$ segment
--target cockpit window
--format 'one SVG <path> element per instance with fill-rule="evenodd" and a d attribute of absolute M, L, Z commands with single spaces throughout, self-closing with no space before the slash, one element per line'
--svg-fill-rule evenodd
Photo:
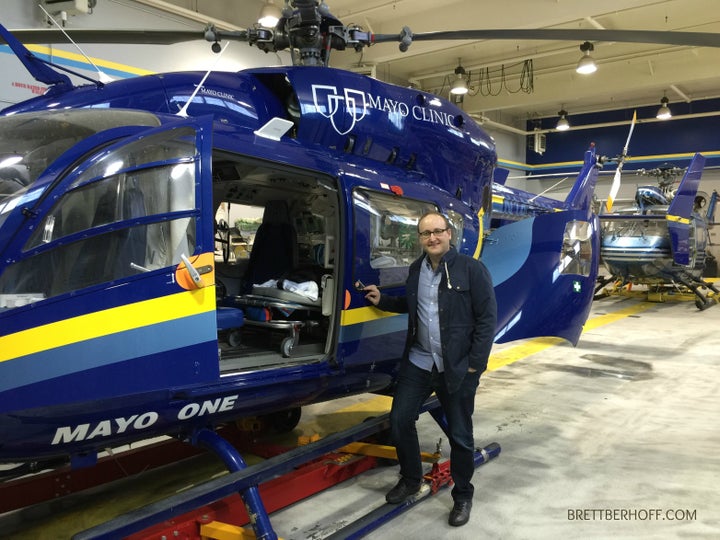
<path fill-rule="evenodd" d="M 146 137 L 124 146 L 121 151 L 107 154 L 78 176 L 44 219 L 31 237 L 25 249 L 30 249 L 85 230 L 140 217 L 193 210 L 195 206 L 195 155 L 194 132 L 191 128 L 178 128 L 171 139 L 164 133 Z"/>
<path fill-rule="evenodd" d="M 200 157 L 196 144 L 197 131 L 191 127 L 179 125 L 110 147 L 105 147 L 86 161 L 92 164 L 86 168 L 77 167 L 72 170 L 73 180 L 61 186 L 51 208 L 35 218 L 38 223 L 23 247 L 24 255 L 8 266 L 0 276 L 0 308 L 9 309 L 83 288 L 124 279 L 134 275 L 177 265 L 184 255 L 192 255 L 196 249 L 196 219 L 199 214 L 196 183 Z"/>
<path fill-rule="evenodd" d="M 115 127 L 127 125 L 135 125 L 152 127 L 161 125 L 159 119 L 154 115 L 142 112 L 122 110 L 79 109 L 81 110 L 49 111 L 19 114 L 0 118 L 0 204 L 10 197 L 24 192 L 39 177 L 41 173 L 63 153 L 80 141 L 96 133 Z"/>

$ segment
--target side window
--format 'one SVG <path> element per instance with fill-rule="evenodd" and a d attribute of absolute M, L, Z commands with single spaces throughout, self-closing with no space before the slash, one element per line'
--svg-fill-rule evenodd
<path fill-rule="evenodd" d="M 459 248 L 462 244 L 463 233 L 464 225 L 464 220 L 462 214 L 453 210 L 447 210 L 445 214 L 449 221 L 452 226 L 452 239 L 451 243 Z"/>
<path fill-rule="evenodd" d="M 34 252 L 8 268 L 0 278 L 0 304 L 16 304 L 25 298 L 40 299 L 180 263 L 182 254 L 191 255 L 195 249 L 196 188 L 195 183 L 196 162 L 195 131 L 190 128 L 178 128 L 136 141 L 106 155 L 81 174 L 46 215 L 24 247 L 25 252 Z"/>
<path fill-rule="evenodd" d="M 262 221 L 264 207 L 226 202 L 220 203 L 215 216 L 216 227 L 215 240 L 215 259 L 219 262 L 223 261 L 238 264 L 249 258 L 257 231 Z"/>
<path fill-rule="evenodd" d="M 563 239 L 563 245 L 560 257 L 559 270 L 561 274 L 578 274 L 586 277 L 589 276 L 592 265 L 592 248 L 593 228 L 591 223 L 583 221 L 573 221 L 566 224 Z"/>
<path fill-rule="evenodd" d="M 373 279 L 377 283 L 384 286 L 404 283 L 410 263 L 421 254 L 422 250 L 417 232 L 417 222 L 424 213 L 436 209 L 433 205 L 423 202 L 365 190 L 356 190 L 353 195 L 354 214 L 355 262 L 356 278 L 363 280 Z"/>
<path fill-rule="evenodd" d="M 187 111 L 190 116 L 200 116 L 208 114 L 213 114 L 216 122 L 227 123 L 236 123 L 241 124 L 246 122 L 250 119 L 257 119 L 257 113 L 250 107 L 236 100 L 231 96 L 217 96 L 206 94 L 207 89 L 201 88 L 200 92 L 194 96 L 192 101 L 188 106 Z M 186 106 L 190 95 L 186 95 L 182 93 L 178 93 L 169 97 L 169 104 L 170 112 L 174 113 Z M 216 92 L 220 94 L 223 92 Z"/>
<path fill-rule="evenodd" d="M 313 264 L 328 267 L 331 265 L 334 258 L 331 242 L 328 242 L 329 234 L 325 217 L 314 213 L 310 210 L 305 210 L 295 217 L 295 227 L 297 231 L 298 241 L 298 259 L 300 264 Z M 329 250 L 326 254 L 326 248 Z"/>

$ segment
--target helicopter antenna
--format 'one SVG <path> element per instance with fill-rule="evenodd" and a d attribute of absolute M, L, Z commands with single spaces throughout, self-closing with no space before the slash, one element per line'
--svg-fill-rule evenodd
<path fill-rule="evenodd" d="M 205 81 L 209 75 L 216 67 L 222 55 L 230 44 L 228 41 L 217 56 L 213 64 L 209 70 L 205 74 L 197 86 L 195 90 L 178 113 L 175 113 L 179 116 L 186 118 L 188 117 L 187 110 L 189 106 L 197 94 L 203 86 Z"/>
<path fill-rule="evenodd" d="M 43 6 L 39 4 L 40 9 L 44 12 L 47 17 L 80 52 L 85 58 L 95 69 L 98 73 L 99 81 L 103 83 L 113 82 L 112 78 L 102 71 L 99 68 L 83 50 L 57 22 Z"/>
<path fill-rule="evenodd" d="M 621 173 L 624 161 L 626 160 L 630 141 L 637 119 L 636 111 L 634 111 L 630 129 L 626 142 L 621 155 L 619 159 L 611 187 L 610 192 L 606 201 L 605 209 L 606 213 L 610 213 L 615 199 L 619 191 L 621 183 Z"/>
<path fill-rule="evenodd" d="M 546 193 L 550 191 L 564 182 L 569 178 L 566 174 L 562 179 L 553 185 L 546 189 L 540 193 L 536 194 L 535 196 L 530 199 L 530 202 L 534 202 L 534 200 L 538 197 L 542 196 Z"/>

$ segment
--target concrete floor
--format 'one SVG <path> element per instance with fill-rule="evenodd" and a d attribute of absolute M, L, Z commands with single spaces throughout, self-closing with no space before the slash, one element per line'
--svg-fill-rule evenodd
<path fill-rule="evenodd" d="M 448 490 L 443 490 L 371 533 L 372 539 L 510 539 L 607 538 L 620 539 L 720 538 L 720 432 L 717 427 L 720 410 L 720 306 L 699 313 L 692 301 L 652 304 L 617 296 L 595 302 L 587 327 L 576 348 L 566 344 L 548 346 L 547 339 L 494 347 L 493 363 L 517 361 L 484 374 L 476 403 L 475 428 L 476 445 L 484 446 L 493 441 L 502 445 L 500 456 L 477 469 L 475 477 L 476 494 L 470 522 L 462 528 L 449 527 L 446 520 L 452 504 Z M 335 522 L 347 522 L 383 502 L 384 493 L 396 483 L 398 467 L 377 469 L 273 516 L 272 521 L 279 535 L 286 539 L 321 538 L 336 528 Z M 423 415 L 418 423 L 423 449 L 431 453 L 442 433 L 429 415 Z"/>
<path fill-rule="evenodd" d="M 718 352 L 720 335 L 720 306 L 699 313 L 692 301 L 651 304 L 637 298 L 611 297 L 596 302 L 577 348 L 551 340 L 533 340 L 494 347 L 490 371 L 483 376 L 476 404 L 475 434 L 478 447 L 497 441 L 503 449 L 498 457 L 477 469 L 474 481 L 476 490 L 471 521 L 461 529 L 448 526 L 447 517 L 452 504 L 449 491 L 444 489 L 368 535 L 374 539 L 478 539 L 611 538 L 615 539 L 720 538 L 720 433 L 717 427 L 720 410 L 720 380 Z M 321 539 L 384 502 L 384 493 L 397 482 L 397 465 L 373 470 L 271 516 L 276 533 L 286 540 Z M 389 406 L 389 398 L 362 396 L 309 407 L 294 434 L 331 433 L 341 423 L 384 412 Z M 69 538 L 72 533 L 64 523 L 78 524 L 72 513 L 61 522 L 48 520 L 30 530 L 28 516 L 41 523 L 32 512 L 13 517 L 26 522 L 14 538 Z M 424 451 L 433 452 L 442 432 L 427 413 L 417 422 Z M 76 514 L 88 515 L 88 496 L 81 505 L 74 505 Z M 0 531 L 7 530 L 0 516 Z M 446 441 L 441 448 L 449 454 Z"/>

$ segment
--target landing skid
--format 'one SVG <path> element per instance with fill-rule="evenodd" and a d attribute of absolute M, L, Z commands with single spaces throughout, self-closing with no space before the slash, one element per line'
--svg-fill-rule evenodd
<path fill-rule="evenodd" d="M 72 538 L 79 540 L 124 538 L 147 529 L 152 526 L 178 517 L 239 493 L 251 519 L 254 534 L 257 539 L 273 540 L 279 538 L 272 528 L 265 504 L 259 495 L 257 486 L 280 475 L 289 473 L 295 469 L 343 446 L 372 436 L 389 428 L 389 415 L 385 414 L 354 427 L 270 458 L 256 465 L 247 468 L 238 451 L 212 430 L 200 430 L 194 438 L 196 443 L 211 449 L 219 455 L 231 472 L 224 476 L 212 480 L 77 534 Z M 362 519 L 355 532 L 353 538 L 358 538 L 375 528 L 406 509 L 407 503 L 400 505 L 385 505 Z M 449 461 L 439 465 L 434 463 L 432 472 L 426 478 L 426 495 L 409 505 L 416 503 L 449 482 Z M 480 465 L 497 456 L 501 447 L 495 442 L 476 451 L 475 464 Z M 443 428 L 444 419 L 439 412 L 439 404 L 436 398 L 432 398 L 423 406 L 423 411 L 429 411 Z"/>
<path fill-rule="evenodd" d="M 595 291 L 594 300 L 598 300 L 616 295 L 635 297 L 642 297 L 651 302 L 664 302 L 668 300 L 694 300 L 697 308 L 702 311 L 718 303 L 717 297 L 720 296 L 720 290 L 711 282 L 681 274 L 675 274 L 671 283 L 659 284 L 651 284 L 633 289 L 634 282 L 626 282 L 619 278 L 612 277 L 608 278 L 599 278 Z M 709 292 L 702 291 L 709 288 Z M 612 286 L 606 287 L 612 282 Z"/>
<path fill-rule="evenodd" d="M 0 481 L 9 481 L 24 476 L 48 469 L 53 469 L 67 464 L 70 460 L 63 458 L 36 462 L 24 463 L 8 469 L 0 470 Z M 6 511 L 2 509 L 2 504 L 0 504 L 0 513 Z"/>
<path fill-rule="evenodd" d="M 593 299 L 596 300 L 607 297 L 611 292 L 606 289 L 607 284 L 618 280 L 612 276 L 608 277 L 602 276 L 598 276 L 596 286 L 594 290 L 594 295 Z"/>
<path fill-rule="evenodd" d="M 419 492 L 413 497 L 400 504 L 384 504 L 325 538 L 325 540 L 346 540 L 362 538 L 385 523 L 398 516 L 423 501 L 428 499 L 442 488 L 447 487 L 451 484 L 450 475 L 450 461 L 433 464 L 431 472 L 425 475 L 423 484 Z M 501 449 L 498 443 L 493 443 L 481 449 L 475 449 L 475 467 L 482 465 L 499 455 Z"/>
<path fill-rule="evenodd" d="M 692 290 L 696 297 L 695 303 L 697 308 L 702 311 L 717 304 L 717 299 L 709 294 L 704 293 L 699 289 L 704 288 L 710 289 L 715 295 L 720 294 L 720 290 L 717 289 L 714 284 L 698 278 L 690 278 L 680 275 L 675 278 L 685 286 Z"/>

